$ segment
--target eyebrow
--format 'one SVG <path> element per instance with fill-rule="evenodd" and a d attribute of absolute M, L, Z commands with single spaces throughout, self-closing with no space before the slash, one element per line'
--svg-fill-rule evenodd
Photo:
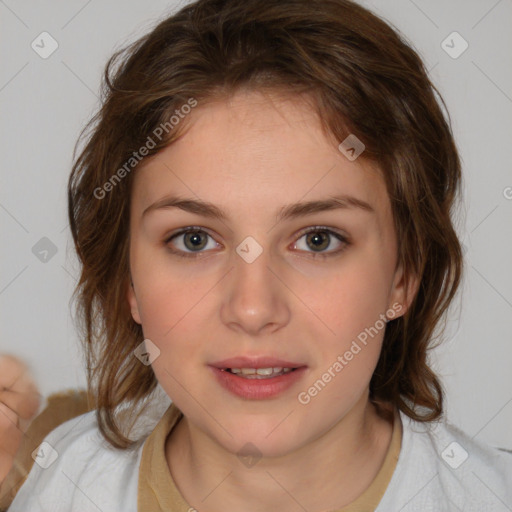
<path fill-rule="evenodd" d="M 339 195 L 324 199 L 290 204 L 283 207 L 277 212 L 277 221 L 279 222 L 320 212 L 330 211 L 338 209 L 354 209 L 371 213 L 375 213 L 374 208 L 368 203 L 355 197 L 348 195 Z M 229 216 L 226 212 L 214 204 L 200 200 L 175 196 L 166 196 L 147 207 L 142 214 L 142 217 L 153 211 L 163 209 L 178 208 L 184 211 L 212 219 L 227 220 Z"/>

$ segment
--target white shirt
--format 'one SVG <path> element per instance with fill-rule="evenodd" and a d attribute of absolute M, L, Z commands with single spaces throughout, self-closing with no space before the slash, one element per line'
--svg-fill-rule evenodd
<path fill-rule="evenodd" d="M 400 412 L 403 429 L 402 444 L 398 462 L 388 487 L 375 512 L 512 512 L 512 453 L 494 448 L 472 439 L 458 428 L 445 422 L 424 423 L 416 422 Z M 124 450 L 113 449 L 99 433 L 94 410 L 60 425 L 46 437 L 39 458 L 41 464 L 35 463 L 8 512 L 137 512 L 138 471 L 145 440 L 171 402 L 163 401 L 156 414 L 146 418 L 134 430 L 144 437 L 134 448 Z M 52 461 L 52 446 L 59 455 L 46 469 L 42 467 Z"/>

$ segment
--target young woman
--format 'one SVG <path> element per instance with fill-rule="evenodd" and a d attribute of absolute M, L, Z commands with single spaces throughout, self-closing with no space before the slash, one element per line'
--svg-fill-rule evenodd
<path fill-rule="evenodd" d="M 347 0 L 198 0 L 161 22 L 152 32 L 112 58 L 106 70 L 106 95 L 69 180 L 69 222 L 83 270 L 77 292 L 96 410 L 66 423 L 48 435 L 29 476 L 13 503 L 11 511 L 165 510 L 180 511 L 352 511 L 499 510 L 512 506 L 512 455 L 481 444 L 443 420 L 443 387 L 427 363 L 427 349 L 457 290 L 462 274 L 462 251 L 451 220 L 460 187 L 460 162 L 452 135 L 420 58 L 391 27 L 364 8 Z"/>

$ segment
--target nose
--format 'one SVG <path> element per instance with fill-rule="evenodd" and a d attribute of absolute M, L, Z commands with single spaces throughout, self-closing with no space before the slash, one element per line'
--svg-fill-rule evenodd
<path fill-rule="evenodd" d="M 234 268 L 229 273 L 227 280 L 220 313 L 222 322 L 232 329 L 254 336 L 269 334 L 285 326 L 290 321 L 290 311 L 289 306 L 290 292 L 284 283 L 284 276 L 280 276 L 279 265 L 272 261 L 270 251 L 265 248 L 254 261 L 245 258 L 235 251 L 232 256 Z"/>

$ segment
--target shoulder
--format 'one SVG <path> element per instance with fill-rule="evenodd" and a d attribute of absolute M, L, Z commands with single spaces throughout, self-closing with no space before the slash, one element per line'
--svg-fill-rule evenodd
<path fill-rule="evenodd" d="M 378 510 L 388 510 L 390 505 L 397 507 L 403 512 L 430 510 L 449 511 L 497 511 L 508 510 L 512 504 L 512 453 L 491 446 L 472 438 L 465 432 L 445 420 L 429 423 L 416 422 L 400 412 L 403 428 L 402 446 L 394 474 Z"/>
<path fill-rule="evenodd" d="M 136 511 L 138 469 L 143 441 L 126 450 L 115 449 L 102 438 L 96 419 L 96 411 L 90 411 L 64 423 L 48 434 L 33 455 L 35 462 L 25 482 L 8 510 L 14 512 L 30 510 L 34 512 L 51 510 L 52 512 L 76 510 L 82 512 L 101 510 L 105 512 L 116 510 Z"/>
<path fill-rule="evenodd" d="M 33 453 L 34 463 L 27 478 L 15 497 L 8 512 L 47 512 L 85 512 L 101 510 L 103 512 L 135 512 L 137 507 L 137 496 L 139 469 L 143 446 L 152 431 L 169 406 L 170 400 L 161 386 L 157 386 L 140 404 L 124 404 L 119 407 L 118 416 L 122 429 L 127 437 L 140 440 L 130 448 L 123 450 L 112 447 L 103 437 L 99 429 L 95 410 L 80 415 L 63 423 L 49 433 Z"/>

